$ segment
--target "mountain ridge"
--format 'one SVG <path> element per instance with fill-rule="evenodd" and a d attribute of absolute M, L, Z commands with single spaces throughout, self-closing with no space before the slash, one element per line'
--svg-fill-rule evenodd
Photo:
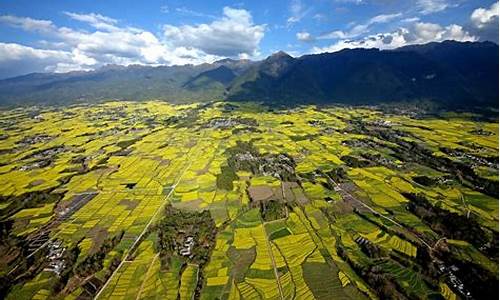
<path fill-rule="evenodd" d="M 209 64 L 174 66 L 119 66 L 109 65 L 93 71 L 80 71 L 65 73 L 36 73 L 0 80 L 0 105 L 49 104 L 67 104 L 111 99 L 126 100 L 138 100 L 157 99 L 178 103 L 217 100 L 242 101 L 257 101 L 269 104 L 290 105 L 304 103 L 318 103 L 375 104 L 391 102 L 428 100 L 446 108 L 483 106 L 498 107 L 498 45 L 491 42 L 466 42 L 446 41 L 442 42 L 407 46 L 390 50 L 370 49 L 344 49 L 333 53 L 310 54 L 295 58 L 282 51 L 276 53 L 260 61 L 225 59 Z"/>

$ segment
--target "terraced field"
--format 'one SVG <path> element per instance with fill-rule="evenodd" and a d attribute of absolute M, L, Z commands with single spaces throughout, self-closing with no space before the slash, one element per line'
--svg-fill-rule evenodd
<path fill-rule="evenodd" d="M 481 299 L 495 291 L 498 281 L 498 122 L 467 114 L 417 115 L 410 113 L 391 114 L 373 108 L 324 107 L 302 106 L 282 111 L 255 103 L 215 103 L 180 105 L 151 101 L 147 102 L 109 102 L 60 108 L 21 108 L 0 111 L 0 159 L 1 297 L 8 299 L 408 299 Z"/>

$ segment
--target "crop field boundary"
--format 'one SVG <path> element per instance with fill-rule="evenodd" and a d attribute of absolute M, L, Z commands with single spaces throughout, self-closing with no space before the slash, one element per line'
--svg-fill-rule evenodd
<path fill-rule="evenodd" d="M 188 164 L 182 171 L 174 185 L 172 185 L 170 190 L 168 194 L 164 197 L 162 205 L 158 208 L 150 219 L 141 233 L 135 240 L 133 244 L 127 249 L 123 256 L 124 257 L 118 266 L 108 278 L 105 283 L 93 299 L 99 299 L 99 298 L 117 272 L 123 265 L 125 262 L 129 262 L 127 258 L 131 250 L 131 249 L 135 249 L 137 243 L 141 240 L 143 236 L 156 218 L 158 214 L 165 206 L 168 200 L 174 192 L 176 187 L 181 181 L 183 176 L 186 172 L 192 165 L 192 160 L 189 160 Z"/>

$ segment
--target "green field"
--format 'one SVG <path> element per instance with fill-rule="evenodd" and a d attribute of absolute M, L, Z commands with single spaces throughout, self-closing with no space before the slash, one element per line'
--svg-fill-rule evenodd
<path fill-rule="evenodd" d="M 174 105 L 159 101 L 137 102 L 112 102 L 90 105 L 77 105 L 59 108 L 22 108 L 0 111 L 0 208 L 2 243 L 0 250 L 1 297 L 8 299 L 270 299 L 439 299 L 459 299 L 468 291 L 478 300 L 498 281 L 498 122 L 482 121 L 467 114 L 413 116 L 389 114 L 375 108 L 301 106 L 284 111 L 254 103 L 234 103 L 212 102 L 204 104 Z M 166 208 L 176 210 L 181 216 L 173 240 L 163 236 L 168 216 Z M 181 218 L 199 213 L 209 225 L 190 224 Z M 464 284 L 462 290 L 450 283 L 450 271 Z"/>

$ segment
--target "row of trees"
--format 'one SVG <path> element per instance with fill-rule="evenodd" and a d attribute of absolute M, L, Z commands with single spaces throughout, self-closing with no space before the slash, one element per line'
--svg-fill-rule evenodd
<path fill-rule="evenodd" d="M 351 258 L 349 254 L 349 250 L 345 249 L 341 242 L 337 241 L 336 249 L 339 256 L 350 265 L 353 270 L 372 288 L 380 299 L 386 299 L 397 300 L 408 299 L 398 290 L 400 289 L 391 275 L 385 272 L 378 265 L 365 265 Z"/>
<path fill-rule="evenodd" d="M 492 236 L 492 234 L 483 229 L 476 219 L 475 215 L 471 215 L 468 217 L 442 208 L 434 205 L 422 194 L 408 193 L 403 193 L 401 194 L 410 200 L 407 207 L 409 211 L 421 219 L 435 231 L 441 235 L 453 239 L 464 240 L 470 243 L 476 247 L 480 248 L 488 244 L 499 237 Z M 498 243 L 496 249 L 491 249 L 496 258 L 498 254 Z"/>

